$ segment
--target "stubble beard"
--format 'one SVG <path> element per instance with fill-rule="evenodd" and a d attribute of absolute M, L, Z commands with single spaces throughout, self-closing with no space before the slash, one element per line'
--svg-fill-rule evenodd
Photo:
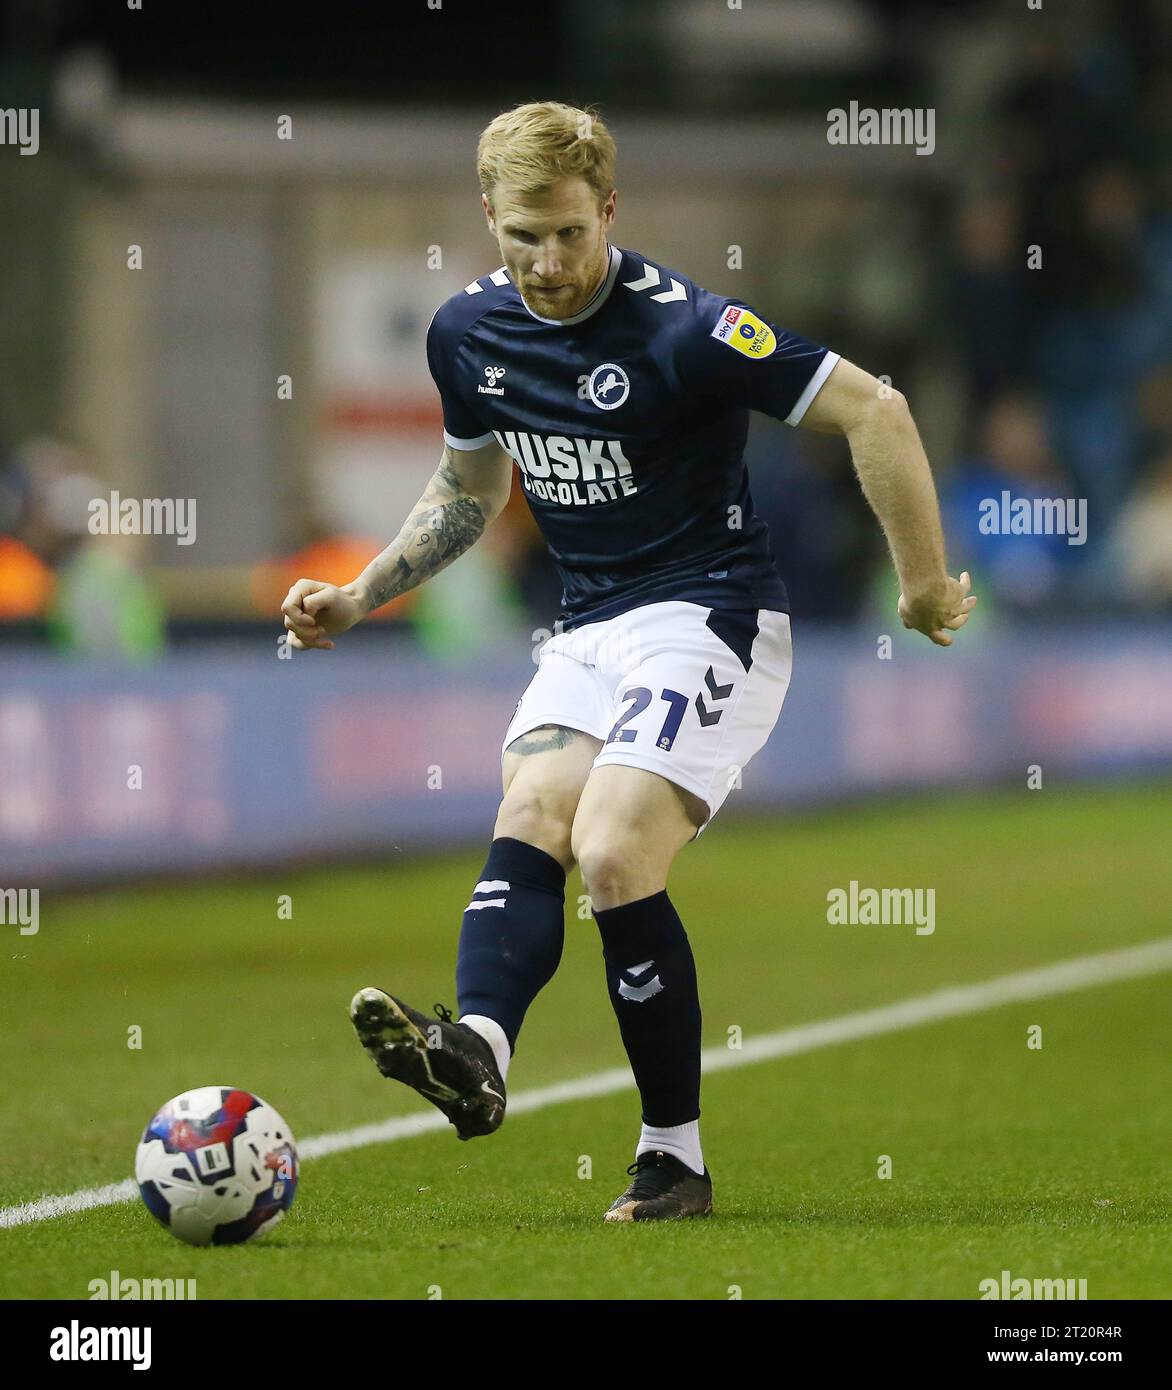
<path fill-rule="evenodd" d="M 609 259 L 607 242 L 604 237 L 595 258 L 579 279 L 574 280 L 572 292 L 566 291 L 550 296 L 546 296 L 531 288 L 518 286 L 523 299 L 530 309 L 544 318 L 561 319 L 572 317 L 582 310 L 596 292 L 602 280 Z"/>

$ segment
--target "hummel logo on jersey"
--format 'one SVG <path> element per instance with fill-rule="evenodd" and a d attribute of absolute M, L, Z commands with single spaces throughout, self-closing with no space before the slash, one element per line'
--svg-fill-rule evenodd
<path fill-rule="evenodd" d="M 594 369 L 589 379 L 588 390 L 591 401 L 600 409 L 611 410 L 621 406 L 626 400 L 630 391 L 630 380 L 623 368 L 613 363 L 604 363 Z"/>
<path fill-rule="evenodd" d="M 626 979 L 621 979 L 618 988 L 619 996 L 634 1002 L 645 1002 L 664 989 L 658 973 L 641 984 L 632 984 Z M 623 970 L 622 974 L 633 979 L 647 974 L 654 966 L 654 960 Z"/>
<path fill-rule="evenodd" d="M 638 292 L 660 285 L 662 276 L 657 268 L 644 262 L 643 266 L 644 272 L 643 276 L 635 280 L 623 282 L 625 288 Z M 686 287 L 674 277 L 670 277 L 671 288 L 649 296 L 652 300 L 662 303 L 668 303 L 687 299 Z"/>
<path fill-rule="evenodd" d="M 535 435 L 520 431 L 493 431 L 495 438 L 519 466 L 523 486 L 537 497 L 567 506 L 591 505 L 633 495 L 638 489 L 632 477 L 632 469 L 618 440 L 601 440 Z"/>
<path fill-rule="evenodd" d="M 496 387 L 496 383 L 505 373 L 505 368 L 497 366 L 486 366 L 483 371 L 488 383 L 487 387 L 478 383 L 478 393 L 504 396 L 504 387 Z"/>
<path fill-rule="evenodd" d="M 509 276 L 505 267 L 501 267 L 486 278 L 491 283 L 499 287 L 509 283 Z M 479 278 L 464 287 L 464 293 L 470 295 L 484 293 L 484 287 Z"/>

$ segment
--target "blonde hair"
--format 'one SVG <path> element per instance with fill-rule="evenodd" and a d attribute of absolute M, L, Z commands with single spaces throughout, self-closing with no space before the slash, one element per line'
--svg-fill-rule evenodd
<path fill-rule="evenodd" d="M 478 144 L 477 165 L 481 189 L 491 202 L 497 184 L 503 181 L 521 193 L 541 193 L 563 177 L 582 177 L 603 204 L 614 187 L 615 143 L 601 116 L 592 108 L 576 108 L 556 101 L 525 103 L 500 114 L 483 130 Z"/>

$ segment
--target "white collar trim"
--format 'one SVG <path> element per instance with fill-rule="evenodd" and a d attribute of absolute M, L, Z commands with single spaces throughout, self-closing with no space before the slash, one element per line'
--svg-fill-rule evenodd
<path fill-rule="evenodd" d="M 601 284 L 584 308 L 574 315 L 567 318 L 557 319 L 549 318 L 535 313 L 517 290 L 522 304 L 532 317 L 543 323 L 555 326 L 566 326 L 576 324 L 590 317 L 598 311 L 609 297 L 617 278 L 623 255 L 615 245 L 608 243 L 610 262 L 608 271 Z"/>

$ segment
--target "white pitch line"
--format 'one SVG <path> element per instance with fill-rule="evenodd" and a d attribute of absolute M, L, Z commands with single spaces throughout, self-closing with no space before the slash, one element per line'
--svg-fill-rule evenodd
<path fill-rule="evenodd" d="M 138 1194 L 138 1186 L 132 1178 L 123 1181 L 59 1196 L 49 1196 L 12 1207 L 0 1209 L 0 1228 L 9 1227 L 45 1220 L 94 1208 L 130 1201 Z"/>
<path fill-rule="evenodd" d="M 946 988 L 889 1005 L 772 1033 L 746 1041 L 738 1051 L 720 1045 L 703 1051 L 702 1060 L 705 1073 L 776 1059 L 1023 1002 L 1151 975 L 1172 969 L 1172 936 L 1141 945 L 1005 975 L 978 984 Z M 448 1121 L 439 1111 L 431 1111 L 314 1137 L 297 1146 L 304 1160 L 448 1129 Z M 119 1182 L 0 1209 L 0 1228 L 8 1228 L 134 1200 L 139 1190 L 133 1178 Z M 633 1077 L 625 1066 L 573 1080 L 524 1091 L 508 1098 L 509 1115 L 544 1109 L 557 1104 L 605 1096 L 633 1088 Z"/>

